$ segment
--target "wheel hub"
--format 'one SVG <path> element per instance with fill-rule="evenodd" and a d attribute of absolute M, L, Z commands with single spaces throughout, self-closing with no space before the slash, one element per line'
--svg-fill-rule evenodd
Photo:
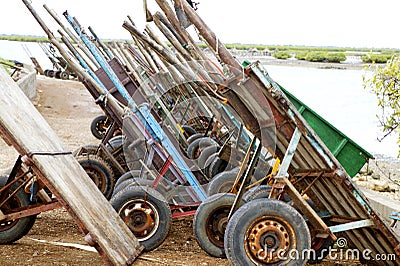
<path fill-rule="evenodd" d="M 104 193 L 106 189 L 106 183 L 104 179 L 105 178 L 103 174 L 93 169 L 88 169 L 90 168 L 86 169 L 85 169 L 87 174 L 99 189 L 102 193 Z"/>
<path fill-rule="evenodd" d="M 146 202 L 143 201 L 139 202 L 134 202 L 126 206 L 121 210 L 122 218 L 127 225 L 134 234 L 140 240 L 144 240 L 150 238 L 154 233 L 158 222 L 158 218 L 157 214 L 152 206 Z"/>
<path fill-rule="evenodd" d="M 260 219 L 254 223 L 249 227 L 246 240 L 247 240 L 246 252 L 257 264 L 261 262 L 264 263 L 275 263 L 282 260 L 282 258 L 290 249 L 295 248 L 295 241 L 293 241 L 293 230 L 291 226 L 286 223 L 273 219 Z"/>
<path fill-rule="evenodd" d="M 15 210 L 21 207 L 22 207 L 22 205 L 18 198 L 14 197 L 7 202 L 1 207 L 1 211 L 5 214 L 12 212 L 12 210 Z M 0 222 L 0 231 L 5 231 L 9 230 L 15 226 L 18 222 L 18 218 L 17 220 L 11 220 L 4 222 Z"/>
<path fill-rule="evenodd" d="M 230 209 L 230 206 L 222 206 L 222 207 L 216 210 L 211 214 L 207 220 L 207 228 L 206 232 L 209 239 L 213 244 L 219 247 L 223 247 L 224 245 L 224 237 L 225 231 L 228 221 L 228 217 Z"/>

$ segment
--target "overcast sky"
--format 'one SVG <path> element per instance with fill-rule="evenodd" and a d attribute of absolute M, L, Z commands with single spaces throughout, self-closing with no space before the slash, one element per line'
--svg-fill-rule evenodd
<path fill-rule="evenodd" d="M 306 0 L 300 1 L 276 0 L 272 1 L 264 0 L 196 0 L 200 2 L 198 12 L 205 21 L 223 42 L 230 43 L 329 46 L 384 48 L 400 48 L 400 39 L 398 31 L 398 12 L 400 4 L 398 0 L 363 1 L 359 0 L 344 0 L 328 1 Z M 88 0 L 31 0 L 34 8 L 51 27 L 55 33 L 57 29 L 42 6 L 46 4 L 61 16 L 64 10 L 68 10 L 72 16 L 76 16 L 83 27 L 91 26 L 100 38 L 115 38 L 130 39 L 130 35 L 121 26 L 127 15 L 131 16 L 139 27 L 143 29 L 145 22 L 142 0 L 116 0 L 110 1 Z M 45 35 L 21 0 L 1 0 L 0 34 L 41 35 Z M 151 12 L 156 11 L 156 5 L 154 0 L 148 0 Z"/>

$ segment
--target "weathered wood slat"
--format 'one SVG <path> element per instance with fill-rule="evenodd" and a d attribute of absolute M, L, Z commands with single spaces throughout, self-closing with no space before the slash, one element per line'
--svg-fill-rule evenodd
<path fill-rule="evenodd" d="M 130 230 L 124 223 L 72 155 L 33 155 L 32 158 L 39 177 L 44 178 L 49 187 L 72 215 L 85 234 L 89 232 L 95 242 L 95 246 L 109 264 L 116 265 L 126 265 L 132 262 L 140 252 L 140 245 Z M 31 152 L 58 152 L 65 151 L 63 144 L 45 120 L 1 66 L 0 68 L 0 126 L 20 154 L 25 155 Z"/>

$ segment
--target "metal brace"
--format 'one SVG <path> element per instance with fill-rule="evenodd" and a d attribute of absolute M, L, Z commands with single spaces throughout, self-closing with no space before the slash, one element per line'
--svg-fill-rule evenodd
<path fill-rule="evenodd" d="M 281 167 L 275 179 L 275 183 L 272 190 L 271 189 L 270 197 L 276 196 L 277 194 L 274 187 L 278 186 L 279 187 L 285 188 L 285 190 L 299 209 L 306 217 L 311 224 L 312 224 L 314 228 L 322 230 L 323 234 L 318 234 L 317 236 L 322 238 L 326 238 L 330 237 L 332 240 L 336 240 L 336 236 L 331 232 L 329 228 L 325 223 L 319 216 L 311 207 L 297 190 L 287 177 L 287 172 L 301 137 L 301 132 L 296 128 L 293 134 L 290 142 L 287 149 L 284 157 L 282 161 Z"/>

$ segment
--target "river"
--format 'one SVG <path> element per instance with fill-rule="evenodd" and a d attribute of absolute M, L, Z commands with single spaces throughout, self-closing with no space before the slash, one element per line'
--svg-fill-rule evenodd
<path fill-rule="evenodd" d="M 364 89 L 362 80 L 363 76 L 369 74 L 364 70 L 322 69 L 307 67 L 277 66 L 266 66 L 268 72 L 273 79 L 329 122 L 365 149 L 374 154 L 380 154 L 396 158 L 399 146 L 396 142 L 397 139 L 394 133 L 380 142 L 376 139 L 382 136 L 381 129 L 376 115 L 379 113 L 376 96 L 368 90 Z"/>
<path fill-rule="evenodd" d="M 365 73 L 364 70 L 322 69 L 307 67 L 279 66 L 271 65 L 264 65 L 272 78 L 341 131 L 369 152 L 373 154 L 380 154 L 391 157 L 396 157 L 399 146 L 396 142 L 396 135 L 390 136 L 380 142 L 376 138 L 382 136 L 376 115 L 379 111 L 375 95 L 363 88 L 362 78 Z M 0 57 L 15 60 L 26 63 L 30 63 L 29 54 L 34 55 L 45 70 L 52 66 L 50 61 L 37 43 L 25 43 L 4 41 L 0 40 Z M 24 51 L 23 44 L 27 47 L 29 51 Z"/>

